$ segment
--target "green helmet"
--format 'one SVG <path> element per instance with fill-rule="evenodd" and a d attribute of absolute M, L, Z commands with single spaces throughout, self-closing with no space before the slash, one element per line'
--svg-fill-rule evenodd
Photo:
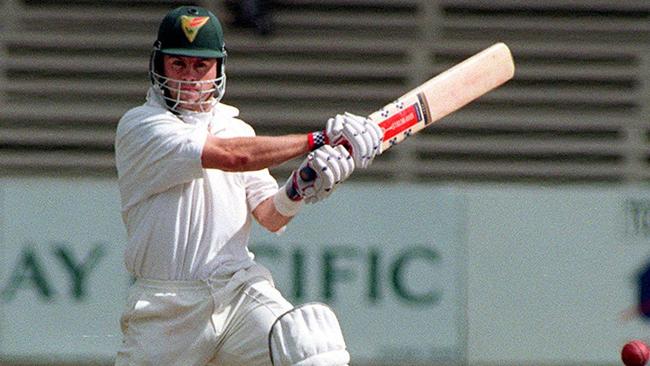
<path fill-rule="evenodd" d="M 203 8 L 195 6 L 181 6 L 171 11 L 165 16 L 160 25 L 157 40 L 161 52 L 165 54 L 174 55 L 213 58 L 222 58 L 226 56 L 223 36 L 223 32 L 220 22 L 214 14 Z"/>
<path fill-rule="evenodd" d="M 183 93 L 180 89 L 180 85 L 190 83 L 214 84 L 213 88 L 203 91 L 206 98 L 201 104 L 201 110 L 206 110 L 220 101 L 224 94 L 226 81 L 225 70 L 225 61 L 227 54 L 223 38 L 223 30 L 219 21 L 215 15 L 206 9 L 196 6 L 182 6 L 169 11 L 161 22 L 150 60 L 150 75 L 154 90 L 158 92 L 166 102 L 168 109 L 177 112 L 189 103 L 180 98 Z M 190 82 L 171 79 L 164 75 L 163 60 L 163 55 L 185 56 L 218 59 L 219 74 L 216 79 L 198 82 Z M 176 98 L 171 98 L 170 88 L 173 88 Z"/>

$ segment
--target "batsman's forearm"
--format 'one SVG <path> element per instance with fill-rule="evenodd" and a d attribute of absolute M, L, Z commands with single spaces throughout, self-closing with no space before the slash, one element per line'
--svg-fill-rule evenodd
<path fill-rule="evenodd" d="M 263 136 L 228 138 L 220 138 L 209 135 L 204 147 L 201 158 L 203 167 L 219 169 L 226 171 L 253 171 L 276 166 L 310 151 L 307 135 L 285 135 L 283 136 Z"/>
<path fill-rule="evenodd" d="M 293 216 L 285 216 L 280 213 L 275 206 L 273 197 L 271 197 L 259 204 L 252 213 L 260 225 L 261 225 L 271 232 L 276 232 L 280 230 L 290 222 Z"/>

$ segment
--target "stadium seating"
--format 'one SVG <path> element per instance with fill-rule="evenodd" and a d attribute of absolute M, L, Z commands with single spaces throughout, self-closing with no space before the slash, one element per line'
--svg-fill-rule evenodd
<path fill-rule="evenodd" d="M 243 119 L 254 125 L 260 135 L 307 131 L 322 127 L 328 117 L 344 111 L 367 114 L 442 70 L 499 40 L 511 45 L 517 64 L 516 78 L 506 86 L 486 96 L 377 159 L 370 169 L 358 173 L 355 179 L 442 182 L 450 181 L 615 182 L 641 182 L 649 180 L 650 52 L 650 3 L 643 1 L 523 1 L 501 0 L 274 0 L 274 33 L 264 37 L 250 30 L 226 26 L 228 87 L 224 102 L 240 107 Z M 147 63 L 158 22 L 169 8 L 188 1 L 165 0 L 111 1 L 87 0 L 66 1 L 4 0 L 0 54 L 0 170 L 5 174 L 33 174 L 114 175 L 113 144 L 115 125 L 125 110 L 142 103 L 148 86 Z M 282 178 L 292 166 L 273 168 L 273 173 Z M 192 2 L 220 10 L 219 1 Z"/>

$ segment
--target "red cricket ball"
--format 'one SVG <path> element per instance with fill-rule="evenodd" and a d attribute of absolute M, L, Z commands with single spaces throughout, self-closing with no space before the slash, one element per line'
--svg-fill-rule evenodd
<path fill-rule="evenodd" d="M 650 358 L 650 350 L 644 342 L 640 340 L 632 340 L 624 345 L 621 352 L 621 358 L 623 362 L 626 366 L 644 366 Z"/>

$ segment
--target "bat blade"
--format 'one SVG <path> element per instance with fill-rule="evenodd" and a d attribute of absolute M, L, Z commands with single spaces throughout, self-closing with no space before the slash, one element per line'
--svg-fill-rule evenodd
<path fill-rule="evenodd" d="M 399 143 L 411 135 L 461 108 L 476 99 L 501 85 L 513 77 L 515 68 L 513 59 L 509 48 L 503 43 L 497 43 L 465 60 L 436 76 L 370 115 L 368 118 L 378 123 L 384 133 L 381 149 L 382 152 Z"/>

